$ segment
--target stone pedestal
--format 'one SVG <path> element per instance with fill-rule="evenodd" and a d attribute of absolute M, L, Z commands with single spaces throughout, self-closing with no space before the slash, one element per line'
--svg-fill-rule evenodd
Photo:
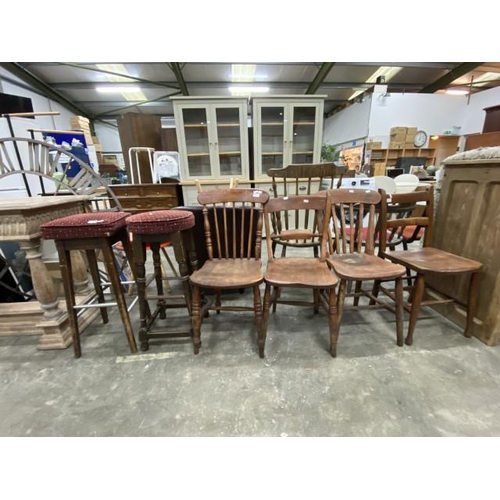
<path fill-rule="evenodd" d="M 50 220 L 82 212 L 88 196 L 53 196 L 0 200 L 0 241 L 14 241 L 19 243 L 21 249 L 25 251 L 29 263 L 34 292 L 36 300 L 23 303 L 7 304 L 0 304 L 0 335 L 27 335 L 40 334 L 38 349 L 60 349 L 68 347 L 72 342 L 64 301 L 59 299 L 57 289 L 42 258 L 40 226 Z M 75 267 L 75 277 L 79 294 L 78 301 L 83 304 L 93 299 L 93 292 L 89 292 L 85 262 L 79 253 L 73 256 Z M 80 315 L 81 329 L 90 323 L 99 313 L 98 309 L 87 309 Z"/>

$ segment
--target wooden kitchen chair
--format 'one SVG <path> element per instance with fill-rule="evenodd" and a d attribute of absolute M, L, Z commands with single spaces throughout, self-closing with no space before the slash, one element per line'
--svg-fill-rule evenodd
<path fill-rule="evenodd" d="M 405 343 L 410 346 L 413 341 L 413 336 L 419 312 L 422 306 L 446 303 L 458 303 L 466 309 L 466 322 L 464 336 L 471 337 L 478 292 L 479 273 L 482 267 L 481 263 L 431 246 L 433 228 L 434 196 L 433 188 L 431 185 L 427 190 L 388 195 L 381 191 L 382 198 L 380 211 L 381 223 L 381 231 L 379 251 L 379 256 L 416 273 L 414 282 L 410 289 L 410 296 L 404 307 L 411 314 Z M 466 275 L 470 275 L 469 281 L 467 302 L 465 303 L 436 291 L 427 282 L 428 275 Z M 388 231 L 412 226 L 415 235 L 423 228 L 424 232 L 422 247 L 398 251 L 388 251 L 386 236 Z M 422 215 L 394 218 L 390 217 L 391 210 L 395 206 L 416 203 L 422 204 L 426 207 Z M 387 294 L 388 290 L 376 281 L 374 289 L 374 295 L 378 294 L 379 289 Z M 425 290 L 431 291 L 436 298 L 423 300 Z"/>
<path fill-rule="evenodd" d="M 354 175 L 354 170 L 350 173 L 346 172 L 346 166 L 337 166 L 332 162 L 315 164 L 291 164 L 284 168 L 274 168 L 267 171 L 268 175 L 272 177 L 272 193 L 274 198 L 281 197 L 314 194 L 321 190 L 333 189 L 339 186 L 343 176 Z M 276 213 L 276 225 L 272 238 L 272 249 L 273 255 L 278 244 L 282 247 L 281 255 L 285 257 L 287 247 L 305 248 L 309 247 L 313 249 L 314 256 L 318 257 L 318 251 L 320 243 L 319 230 L 315 224 L 315 220 L 309 211 L 294 210 L 290 209 L 282 214 Z"/>
<path fill-rule="evenodd" d="M 264 208 L 266 229 L 266 235 L 272 236 L 266 238 L 268 254 L 268 261 L 264 279 L 266 284 L 264 298 L 262 329 L 262 335 L 259 341 L 259 356 L 264 358 L 264 352 L 270 307 L 272 302 L 275 311 L 276 302 L 298 306 L 311 306 L 315 314 L 319 312 L 320 304 L 328 313 L 328 317 L 331 343 L 333 347 L 336 309 L 336 299 L 335 288 L 338 282 L 337 278 L 330 270 L 326 262 L 326 238 L 322 237 L 323 224 L 326 196 L 308 196 L 298 195 L 270 199 Z M 300 216 L 307 216 L 315 220 L 315 224 L 320 230 L 320 257 L 309 256 L 305 257 L 285 256 L 274 258 L 272 250 L 272 238 L 275 226 L 271 223 L 279 216 L 291 211 L 301 212 Z M 280 296 L 279 291 L 283 288 L 305 288 L 313 290 L 313 298 L 311 302 L 287 299 Z"/>
<path fill-rule="evenodd" d="M 329 233 L 329 255 L 327 263 L 340 279 L 337 303 L 338 313 L 334 317 L 336 322 L 332 336 L 331 356 L 336 356 L 337 344 L 347 290 L 347 285 L 350 281 L 356 283 L 352 308 L 361 308 L 379 306 L 395 312 L 396 316 L 396 337 L 398 346 L 403 346 L 403 290 L 402 277 L 405 272 L 405 267 L 391 263 L 375 255 L 374 250 L 376 211 L 376 206 L 380 203 L 381 195 L 375 191 L 367 191 L 360 189 L 340 189 L 328 191 L 327 197 L 325 227 L 325 234 Z M 395 308 L 391 301 L 382 301 L 372 295 L 371 289 L 363 288 L 363 282 L 371 282 L 375 280 L 379 282 L 395 281 L 395 293 L 392 297 L 395 301 Z M 370 298 L 369 305 L 360 305 L 359 298 L 363 296 Z"/>
<path fill-rule="evenodd" d="M 201 323 L 209 309 L 219 312 L 225 310 L 240 311 L 249 309 L 254 311 L 254 324 L 261 344 L 262 305 L 259 287 L 264 278 L 261 268 L 261 248 L 262 240 L 263 208 L 269 197 L 268 193 L 262 190 L 233 188 L 235 189 L 212 189 L 198 193 L 198 201 L 203 207 L 204 230 L 208 257 L 200 269 L 192 273 L 190 280 L 193 287 L 192 310 L 193 339 L 194 353 L 198 355 L 201 344 Z M 228 290 L 239 290 L 251 287 L 253 291 L 253 306 L 233 306 L 223 304 L 222 293 Z M 212 289 L 215 293 L 215 300 L 207 301 L 202 308 L 201 289 L 205 290 Z M 204 300 L 209 298 L 206 294 Z"/>

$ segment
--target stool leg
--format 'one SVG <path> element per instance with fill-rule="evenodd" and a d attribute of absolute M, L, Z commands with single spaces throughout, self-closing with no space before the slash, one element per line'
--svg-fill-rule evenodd
<path fill-rule="evenodd" d="M 102 304 L 106 301 L 105 300 L 100 279 L 96 255 L 94 250 L 86 250 L 86 253 L 90 272 L 94 286 L 94 289 L 98 297 L 98 302 Z M 108 323 L 109 319 L 107 309 L 106 307 L 101 307 L 100 311 L 103 323 Z"/>
<path fill-rule="evenodd" d="M 110 244 L 106 244 L 103 249 L 104 260 L 115 297 L 126 334 L 131 352 L 136 354 L 137 348 L 129 316 L 127 309 L 127 305 L 125 300 L 121 283 L 119 277 L 114 257 L 114 253 Z"/>
<path fill-rule="evenodd" d="M 140 326 L 138 334 L 141 351 L 147 351 L 149 347 L 147 332 L 147 321 L 151 314 L 146 297 L 146 272 L 145 268 L 146 254 L 146 246 L 140 235 L 134 234 L 133 241 L 133 248 L 135 276 L 137 287 L 137 294 L 139 306 L 140 322 Z"/>
<path fill-rule="evenodd" d="M 160 247 L 159 243 L 151 242 L 150 245 L 151 250 L 153 259 L 154 275 L 157 291 L 158 296 L 163 297 L 164 292 L 163 287 L 163 275 L 161 266 Z M 160 319 L 165 319 L 166 317 L 165 298 L 158 299 L 159 315 Z"/>
<path fill-rule="evenodd" d="M 56 241 L 56 245 L 58 252 L 65 295 L 68 318 L 72 335 L 74 352 L 75 358 L 81 358 L 81 348 L 79 331 L 78 327 L 77 314 L 75 308 L 75 295 L 73 285 L 73 275 L 71 261 L 71 256 L 69 251 L 65 249 L 64 243 Z"/>

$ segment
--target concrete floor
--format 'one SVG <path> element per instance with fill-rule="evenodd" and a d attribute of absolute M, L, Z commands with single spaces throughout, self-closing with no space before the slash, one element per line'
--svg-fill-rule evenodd
<path fill-rule="evenodd" d="M 131 355 L 116 311 L 112 312 L 109 326 L 96 321 L 82 335 L 82 358 L 75 360 L 72 348 L 60 351 L 37 351 L 37 337 L 0 337 L 0 436 L 500 436 L 500 347 L 488 347 L 478 340 L 464 338 L 459 328 L 432 310 L 423 309 L 418 323 L 413 346 L 397 347 L 393 314 L 383 310 L 346 312 L 342 323 L 337 359 L 331 358 L 328 352 L 328 325 L 325 311 L 315 316 L 310 309 L 280 305 L 276 314 L 270 317 L 265 360 L 258 358 L 251 312 L 212 314 L 202 325 L 202 348 L 199 356 L 194 356 L 189 338 L 152 341 L 149 352 Z M 251 294 L 234 294 L 232 300 L 251 302 Z M 138 307 L 132 313 L 134 327 L 138 328 Z"/>

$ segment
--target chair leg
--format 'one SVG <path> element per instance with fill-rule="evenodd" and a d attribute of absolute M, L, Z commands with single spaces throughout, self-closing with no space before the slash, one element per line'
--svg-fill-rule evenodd
<path fill-rule="evenodd" d="M 422 299 L 424 294 L 425 282 L 425 276 L 422 274 L 417 274 L 416 280 L 411 296 L 412 300 L 411 307 L 409 324 L 408 333 L 405 342 L 408 345 L 412 345 L 413 341 L 413 335 L 421 305 Z"/>
<path fill-rule="evenodd" d="M 336 357 L 340 323 L 339 312 L 337 306 L 337 299 L 334 287 L 329 290 L 329 310 L 328 315 L 330 338 L 330 353 L 332 357 Z"/>
<path fill-rule="evenodd" d="M 473 322 L 476 310 L 477 301 L 479 285 L 479 272 L 473 272 L 470 278 L 468 293 L 467 309 L 466 326 L 464 333 L 465 337 L 472 338 Z"/>
<path fill-rule="evenodd" d="M 358 306 L 359 305 L 359 301 L 362 283 L 361 281 L 356 281 L 355 286 L 355 293 L 353 303 L 354 306 Z"/>
<path fill-rule="evenodd" d="M 403 298 L 403 287 L 402 278 L 397 278 L 395 281 L 395 295 L 396 317 L 396 322 L 397 344 L 400 347 L 404 345 L 403 320 L 404 315 Z"/>
<path fill-rule="evenodd" d="M 261 331 L 259 339 L 259 354 L 260 358 L 264 358 L 265 345 L 267 334 L 269 316 L 271 301 L 271 286 L 266 283 L 264 295 L 263 310 L 262 318 Z"/>
<path fill-rule="evenodd" d="M 330 353 L 332 357 L 336 357 L 337 353 L 337 347 L 340 330 L 340 326 L 342 318 L 345 299 L 346 293 L 346 288 L 347 284 L 346 280 L 341 280 L 339 288 L 339 292 L 336 298 L 336 303 L 333 309 L 337 313 L 334 313 L 332 319 L 332 323 L 330 326 Z M 330 292 L 330 311 L 332 308 L 332 300 L 334 300 L 334 294 L 332 297 L 332 289 Z M 330 313 L 331 316 L 331 310 Z"/>
<path fill-rule="evenodd" d="M 73 276 L 70 253 L 56 243 L 58 251 L 61 271 L 67 307 L 67 312 L 71 330 L 73 342 L 73 346 L 75 358 L 81 358 L 81 348 L 79 330 L 76 310 L 74 309 L 75 303 L 75 295 L 73 285 Z"/>
<path fill-rule="evenodd" d="M 200 288 L 196 286 L 193 286 L 192 293 L 192 303 L 191 312 L 193 335 L 193 341 L 194 355 L 198 354 L 201 346 L 201 320 L 202 322 L 201 313 L 201 299 Z"/>
<path fill-rule="evenodd" d="M 137 352 L 137 348 L 133 330 L 131 324 L 126 302 L 124 296 L 122 286 L 118 274 L 115 262 L 113 248 L 109 245 L 105 245 L 103 251 L 104 259 L 112 288 L 125 331 L 129 345 L 130 350 L 133 354 Z"/>
<path fill-rule="evenodd" d="M 221 295 L 221 291 L 220 289 L 216 289 L 215 292 L 215 300 L 216 314 L 220 314 L 221 313 L 220 309 L 222 302 Z"/>
<path fill-rule="evenodd" d="M 313 289 L 313 310 L 314 314 L 318 314 L 319 313 L 320 299 L 320 290 L 318 289 Z"/>
<path fill-rule="evenodd" d="M 262 356 L 260 356 L 261 348 L 262 325 L 263 319 L 262 303 L 259 284 L 253 287 L 254 295 L 254 323 L 258 338 L 259 356 L 262 357 L 264 352 L 262 350 Z"/>
<path fill-rule="evenodd" d="M 380 290 L 381 280 L 375 280 L 374 283 L 372 290 L 372 295 L 377 298 Z M 370 305 L 375 305 L 376 303 L 377 302 L 373 299 L 370 299 L 369 304 Z"/>

